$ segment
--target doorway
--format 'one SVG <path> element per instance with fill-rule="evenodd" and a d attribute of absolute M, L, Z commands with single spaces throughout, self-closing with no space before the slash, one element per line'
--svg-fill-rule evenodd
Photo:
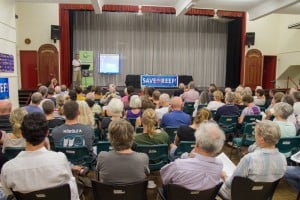
<path fill-rule="evenodd" d="M 263 81 L 262 85 L 264 89 L 268 89 L 269 90 L 275 88 L 276 88 L 276 72 L 277 56 L 270 56 L 268 55 L 263 57 Z"/>
<path fill-rule="evenodd" d="M 253 90 L 259 85 L 262 85 L 262 71 L 263 65 L 262 58 L 262 52 L 257 49 L 252 49 L 248 51 L 246 55 L 245 68 L 245 80 L 244 85 L 247 86 L 251 87 L 252 91 Z"/>
<path fill-rule="evenodd" d="M 36 89 L 38 81 L 37 70 L 37 51 L 25 51 L 21 50 L 20 53 L 20 58 L 21 84 L 21 88 L 24 90 L 32 90 Z"/>

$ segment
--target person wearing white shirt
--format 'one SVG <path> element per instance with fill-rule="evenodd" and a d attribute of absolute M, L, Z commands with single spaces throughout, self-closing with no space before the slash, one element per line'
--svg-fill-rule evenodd
<path fill-rule="evenodd" d="M 76 86 L 80 86 L 81 82 L 81 60 L 79 58 L 79 54 L 77 54 L 79 53 L 75 54 L 75 57 L 72 62 L 73 72 L 73 81 L 74 87 Z"/>
<path fill-rule="evenodd" d="M 6 195 L 12 194 L 11 190 L 23 193 L 27 193 L 61 185 L 68 183 L 70 186 L 71 200 L 79 200 L 78 190 L 74 176 L 72 174 L 71 169 L 66 157 L 63 153 L 59 152 L 48 151 L 44 146 L 45 140 L 48 134 L 48 127 L 46 119 L 44 115 L 36 112 L 25 115 L 21 128 L 22 134 L 26 141 L 25 151 L 20 152 L 15 158 L 5 163 L 1 172 L 1 184 Z"/>

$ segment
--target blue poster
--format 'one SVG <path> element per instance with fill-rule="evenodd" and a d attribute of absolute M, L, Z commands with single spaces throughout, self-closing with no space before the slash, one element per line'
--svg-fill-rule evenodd
<path fill-rule="evenodd" d="M 9 97 L 9 84 L 8 80 L 9 82 L 8 78 L 0 78 L 0 99 L 8 99 Z"/>
<path fill-rule="evenodd" d="M 141 75 L 141 87 L 145 86 L 157 88 L 171 88 L 178 87 L 178 76 L 176 75 Z"/>

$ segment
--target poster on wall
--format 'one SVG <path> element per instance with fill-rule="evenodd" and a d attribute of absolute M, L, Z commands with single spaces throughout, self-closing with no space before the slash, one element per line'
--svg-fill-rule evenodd
<path fill-rule="evenodd" d="M 6 54 L 0 53 L 0 72 L 13 73 L 14 71 L 14 59 L 13 55 Z"/>
<path fill-rule="evenodd" d="M 8 78 L 0 78 L 0 99 L 9 99 L 9 82 Z"/>
<path fill-rule="evenodd" d="M 79 51 L 80 61 L 81 59 L 82 77 L 82 81 L 81 86 L 82 84 L 85 88 L 86 87 L 90 85 L 94 85 L 94 62 L 93 51 Z"/>

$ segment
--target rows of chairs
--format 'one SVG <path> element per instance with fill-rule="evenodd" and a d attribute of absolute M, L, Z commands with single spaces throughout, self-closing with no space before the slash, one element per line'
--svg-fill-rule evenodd
<path fill-rule="evenodd" d="M 147 200 L 147 181 L 132 184 L 122 185 L 111 185 L 102 183 L 96 180 L 92 180 L 93 195 L 95 200 Z M 231 195 L 232 200 L 271 200 L 278 184 L 280 179 L 273 182 L 256 182 L 244 177 L 235 177 L 232 182 Z M 189 190 L 181 186 L 174 184 L 169 184 L 162 188 L 158 188 L 158 197 L 162 200 L 214 200 L 218 194 L 219 190 L 223 184 L 222 182 L 213 187 L 213 188 L 201 191 L 195 190 Z M 13 192 L 17 200 L 27 200 L 38 199 L 49 200 L 58 199 L 71 200 L 70 193 L 70 188 L 68 184 L 55 187 L 32 192 L 26 194 L 17 192 Z M 227 199 L 221 195 L 219 195 L 223 199 Z"/>

